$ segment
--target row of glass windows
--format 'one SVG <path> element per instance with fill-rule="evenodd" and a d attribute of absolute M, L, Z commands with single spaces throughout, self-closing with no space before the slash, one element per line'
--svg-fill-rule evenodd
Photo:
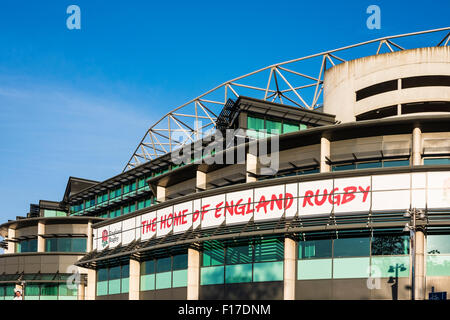
<path fill-rule="evenodd" d="M 79 238 L 49 238 L 45 240 L 45 251 L 48 252 L 86 252 L 87 239 L 84 236 Z"/>
<path fill-rule="evenodd" d="M 67 287 L 66 283 L 43 283 L 37 284 L 29 283 L 25 285 L 24 300 L 77 300 L 77 288 L 71 288 Z"/>
<path fill-rule="evenodd" d="M 336 165 L 331 165 L 332 171 L 339 171 L 361 169 L 378 168 L 389 167 L 410 166 L 410 160 L 376 160 L 378 161 L 358 162 L 347 163 Z M 300 169 L 295 169 L 287 171 L 281 171 L 274 175 L 258 177 L 258 180 L 262 180 L 289 176 L 302 175 L 315 173 L 319 173 L 320 169 L 318 167 L 314 168 Z M 429 158 L 424 160 L 424 165 L 439 165 L 450 164 L 450 158 Z"/>
<path fill-rule="evenodd" d="M 187 287 L 187 254 L 181 254 L 169 257 L 157 259 L 148 260 L 141 263 L 141 267 L 140 290 L 143 291 L 182 287 Z"/>
<path fill-rule="evenodd" d="M 204 243 L 202 258 L 201 279 L 201 285 L 219 284 L 226 283 L 257 282 L 268 281 L 283 281 L 283 270 L 284 248 L 283 240 L 273 237 L 269 237 L 224 245 L 224 244 L 217 241 L 209 241 Z"/>
<path fill-rule="evenodd" d="M 268 134 L 273 134 L 271 133 L 278 134 L 287 133 L 307 129 L 307 125 L 303 124 L 281 120 L 275 120 L 267 118 L 251 116 L 247 116 L 247 128 L 251 130 L 260 131 L 266 130 Z"/>
<path fill-rule="evenodd" d="M 109 210 L 101 214 L 100 217 L 105 218 L 114 218 L 123 215 L 152 206 L 156 203 L 156 201 L 154 197 L 149 197 L 151 198 L 147 198 L 140 200 L 136 202 L 132 202 L 124 205 L 124 206 L 111 210 Z"/>
<path fill-rule="evenodd" d="M 49 210 L 45 209 L 44 212 L 44 217 L 56 217 L 67 216 L 67 213 L 63 211 L 53 210 Z"/>
<path fill-rule="evenodd" d="M 337 257 L 352 257 L 376 255 L 409 255 L 409 236 L 379 236 L 381 237 L 365 238 L 352 238 L 326 239 L 302 241 L 298 241 L 298 259 L 302 260 L 307 259 L 313 259 Z"/>
<path fill-rule="evenodd" d="M 298 262 L 297 279 L 300 280 L 342 278 L 366 278 L 371 275 L 375 277 L 405 277 L 409 276 L 409 237 L 400 235 L 394 236 L 381 236 L 353 238 L 326 239 L 302 241 L 298 241 Z"/>
<path fill-rule="evenodd" d="M 126 264 L 108 268 L 98 269 L 97 274 L 97 296 L 119 294 L 124 293 L 128 293 L 129 289 L 129 264 Z"/>
<path fill-rule="evenodd" d="M 320 170 L 317 166 L 317 168 L 298 169 L 294 169 L 289 171 L 284 170 L 272 175 L 259 176 L 257 179 L 260 180 L 265 180 L 275 178 L 292 176 L 303 175 L 311 174 L 320 172 Z"/>
<path fill-rule="evenodd" d="M 85 237 L 75 238 L 63 237 L 65 238 L 49 238 L 45 239 L 45 252 L 86 252 L 86 246 L 87 240 Z M 33 252 L 37 252 L 37 239 L 31 239 L 27 240 L 23 240 L 16 243 L 15 252 L 20 253 Z"/>
<path fill-rule="evenodd" d="M 37 239 L 27 239 L 29 240 L 24 240 L 20 241 L 15 244 L 15 252 L 20 253 L 33 252 L 37 252 Z"/>
<path fill-rule="evenodd" d="M 0 300 L 13 300 L 14 296 L 14 291 L 15 285 L 0 285 Z"/>
<path fill-rule="evenodd" d="M 87 200 L 83 203 L 71 206 L 70 212 L 73 214 L 83 211 L 84 209 L 88 209 L 106 202 L 109 200 L 114 200 L 122 196 L 126 196 L 131 193 L 137 190 L 143 190 L 143 189 L 147 190 L 148 186 L 146 184 L 146 180 L 151 176 L 146 176 L 136 181 L 119 187 L 108 192 L 103 193 L 98 195 L 97 196 Z"/>
<path fill-rule="evenodd" d="M 408 159 L 409 160 L 402 159 L 404 160 L 381 160 L 365 162 L 355 162 L 343 164 L 335 165 L 331 165 L 332 171 L 354 170 L 357 169 L 382 168 L 390 167 L 409 166 L 410 164 L 410 160 Z"/>
<path fill-rule="evenodd" d="M 28 283 L 25 285 L 23 299 L 26 300 L 77 300 L 77 288 L 73 288 L 67 287 L 66 283 Z M 13 300 L 14 296 L 14 291 L 15 285 L 0 285 L 0 300 Z"/>

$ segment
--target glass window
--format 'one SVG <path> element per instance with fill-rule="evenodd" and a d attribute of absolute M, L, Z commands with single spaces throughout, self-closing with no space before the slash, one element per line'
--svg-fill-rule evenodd
<path fill-rule="evenodd" d="M 238 246 L 232 246 L 227 248 L 226 251 L 226 264 L 230 264 L 251 263 L 252 261 L 253 253 L 253 249 L 251 244 L 246 244 L 248 245 Z"/>
<path fill-rule="evenodd" d="M 109 280 L 118 279 L 122 278 L 121 277 L 121 270 L 120 266 L 117 266 L 109 268 Z"/>
<path fill-rule="evenodd" d="M 251 282 L 252 280 L 252 264 L 250 263 L 251 264 L 247 264 L 227 265 L 225 268 L 225 282 L 228 283 L 232 283 Z"/>
<path fill-rule="evenodd" d="M 157 273 L 156 276 L 156 289 L 162 289 L 171 288 L 172 278 L 171 280 L 172 272 L 168 271 L 169 272 L 165 272 Z"/>
<path fill-rule="evenodd" d="M 298 264 L 297 269 L 298 269 L 297 278 L 299 280 L 322 279 L 331 279 L 332 275 L 332 259 L 313 259 L 311 260 L 298 260 Z"/>
<path fill-rule="evenodd" d="M 103 269 L 98 269 L 97 274 L 97 281 L 107 281 L 108 279 L 108 269 L 106 268 L 101 268 Z"/>
<path fill-rule="evenodd" d="M 108 281 L 98 281 L 97 284 L 97 296 L 107 295 L 108 293 Z"/>
<path fill-rule="evenodd" d="M 424 165 L 439 165 L 450 164 L 450 158 L 427 158 L 429 159 L 424 159 Z"/>
<path fill-rule="evenodd" d="M 156 272 L 159 273 L 164 272 L 171 271 L 171 258 L 169 257 L 165 258 L 162 258 L 157 260 L 156 268 Z"/>
<path fill-rule="evenodd" d="M 370 274 L 370 257 L 359 257 L 357 258 L 337 258 L 333 259 L 333 278 L 368 278 Z"/>
<path fill-rule="evenodd" d="M 284 272 L 283 265 L 283 261 L 276 261 L 278 262 L 273 262 L 255 263 L 253 266 L 253 282 L 274 281 L 283 281 L 283 276 Z"/>
<path fill-rule="evenodd" d="M 409 254 L 409 237 L 405 236 L 378 236 L 378 237 L 372 237 L 371 252 L 372 255 L 405 255 Z"/>
<path fill-rule="evenodd" d="M 357 163 L 357 169 L 377 168 L 382 167 L 382 161 L 376 161 L 374 162 L 367 162 Z"/>
<path fill-rule="evenodd" d="M 334 257 L 349 257 L 370 256 L 370 238 L 343 238 L 339 239 L 334 239 Z"/>
<path fill-rule="evenodd" d="M 261 130 L 265 129 L 264 123 L 264 119 L 250 116 L 248 116 L 247 119 L 247 127 L 248 129 Z"/>
<path fill-rule="evenodd" d="M 41 287 L 41 296 L 57 296 L 58 294 L 58 285 L 56 284 L 42 284 Z"/>
<path fill-rule="evenodd" d="M 224 283 L 224 266 L 217 266 L 215 267 L 201 268 L 201 285 L 220 284 Z"/>
<path fill-rule="evenodd" d="M 30 296 L 39 296 L 40 294 L 40 289 L 39 284 L 27 284 L 25 287 L 25 297 Z"/>
<path fill-rule="evenodd" d="M 173 271 L 173 282 L 172 287 L 176 288 L 177 287 L 186 287 L 187 285 L 187 269 L 183 269 L 185 270 L 181 270 Z"/>
<path fill-rule="evenodd" d="M 223 265 L 225 261 L 224 250 L 223 244 L 218 241 L 209 241 L 204 243 L 203 248 L 203 260 L 202 265 L 205 266 L 210 266 Z"/>
<path fill-rule="evenodd" d="M 255 240 L 255 253 L 254 262 L 278 261 L 284 260 L 284 246 L 283 242 L 278 239 L 274 238 L 269 238 L 267 239 L 261 239 Z"/>
<path fill-rule="evenodd" d="M 155 274 L 148 274 L 144 275 L 141 275 L 140 284 L 140 290 L 143 291 L 154 290 L 155 288 Z"/>
<path fill-rule="evenodd" d="M 427 238 L 427 253 L 430 254 L 450 254 L 450 235 L 428 235 Z"/>
<path fill-rule="evenodd" d="M 285 133 L 294 132 L 299 130 L 299 125 L 297 124 L 288 123 L 284 122 L 283 125 L 283 133 Z"/>
<path fill-rule="evenodd" d="M 173 270 L 178 270 L 187 269 L 187 265 L 188 263 L 187 258 L 187 254 L 183 254 L 179 255 L 173 256 Z"/>
<path fill-rule="evenodd" d="M 297 244 L 299 244 L 299 248 L 298 259 L 308 259 L 327 258 L 332 257 L 332 239 L 324 239 L 322 240 L 317 240 L 301 241 Z"/>
<path fill-rule="evenodd" d="M 141 265 L 141 274 L 154 274 L 155 272 L 155 264 L 154 260 L 147 260 L 149 261 L 142 262 Z"/>
<path fill-rule="evenodd" d="M 427 276 L 450 276 L 450 256 L 446 255 L 429 255 L 431 256 L 427 256 L 427 260 L 426 271 Z"/>
<path fill-rule="evenodd" d="M 377 277 L 375 276 L 382 277 L 409 277 L 409 256 L 402 256 L 398 257 L 390 256 L 376 256 L 371 258 L 371 268 L 372 276 Z"/>
<path fill-rule="evenodd" d="M 281 134 L 282 132 L 282 126 L 281 122 L 272 120 L 266 120 L 266 129 L 269 134 Z"/>
<path fill-rule="evenodd" d="M 343 165 L 333 165 L 332 167 L 332 171 L 337 171 L 352 170 L 356 169 L 356 165 L 354 164 L 345 164 Z"/>
<path fill-rule="evenodd" d="M 383 160 L 383 167 L 392 167 L 405 166 L 409 166 L 410 164 L 409 160 L 395 160 L 389 161 L 385 160 L 384 162 Z"/>

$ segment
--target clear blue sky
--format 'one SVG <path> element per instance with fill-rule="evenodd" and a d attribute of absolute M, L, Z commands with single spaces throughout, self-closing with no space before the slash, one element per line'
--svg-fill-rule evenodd
<path fill-rule="evenodd" d="M 40 199 L 61 200 L 68 177 L 73 176 L 102 180 L 120 173 L 148 127 L 157 119 L 176 106 L 227 80 L 270 64 L 383 36 L 448 26 L 450 7 L 449 0 L 409 1 L 302 1 L 298 0 L 218 1 L 124 1 L 66 0 L 42 1 L 1 0 L 0 5 L 0 199 L 0 222 L 27 214 L 30 203 L 37 203 Z M 71 3 L 81 7 L 81 30 L 67 30 L 66 25 L 66 9 Z M 381 7 L 381 30 L 366 29 L 366 7 L 375 3 Z"/>

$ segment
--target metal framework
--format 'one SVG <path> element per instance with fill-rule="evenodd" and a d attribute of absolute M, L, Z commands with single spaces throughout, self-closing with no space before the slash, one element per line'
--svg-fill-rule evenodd
<path fill-rule="evenodd" d="M 177 149 L 188 143 L 194 142 L 215 130 L 217 118 L 228 99 L 235 99 L 242 95 L 312 110 L 322 106 L 323 81 L 324 73 L 328 67 L 332 66 L 367 55 L 367 52 L 375 52 L 375 55 L 384 53 L 404 50 L 408 44 L 408 39 L 413 38 L 423 47 L 429 46 L 448 46 L 450 39 L 450 27 L 384 37 L 287 61 L 268 66 L 225 82 L 170 111 L 149 128 L 123 170 L 126 171 Z M 398 45 L 398 40 L 406 42 L 402 46 Z M 439 40 L 437 44 L 429 45 L 436 42 L 436 36 Z M 431 39 L 425 38 L 431 34 Z"/>

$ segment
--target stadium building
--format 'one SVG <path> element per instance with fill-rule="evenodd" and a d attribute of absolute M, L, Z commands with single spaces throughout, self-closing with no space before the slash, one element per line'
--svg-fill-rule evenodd
<path fill-rule="evenodd" d="M 82 278 L 75 293 L 79 299 L 200 299 L 427 299 L 430 292 L 450 291 L 450 106 L 450 27 L 378 39 L 273 65 L 226 82 L 168 113 L 148 130 L 122 173 L 100 182 L 70 177 L 62 202 L 41 202 L 38 216 L 10 221 L 0 226 L 5 252 L 0 258 L 0 283 L 9 297 L 13 285 L 32 277 L 36 283 L 25 281 L 24 297 L 45 297 L 47 285 L 59 288 L 57 298 L 69 295 L 64 287 L 68 265 L 78 265 Z M 433 43 L 417 48 L 417 39 Z M 53 274 L 49 284 L 42 274 Z M 60 250 L 58 239 L 65 239 Z M 366 55 L 371 48 L 376 54 Z"/>

